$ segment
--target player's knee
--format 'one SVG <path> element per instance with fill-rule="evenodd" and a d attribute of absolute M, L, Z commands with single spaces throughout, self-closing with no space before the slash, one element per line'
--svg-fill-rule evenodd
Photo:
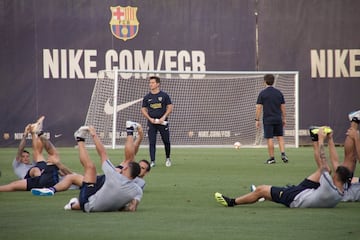
<path fill-rule="evenodd" d="M 41 170 L 37 167 L 33 167 L 30 171 L 29 173 L 30 177 L 37 177 L 41 175 Z"/>
<path fill-rule="evenodd" d="M 260 193 L 258 194 L 263 194 L 267 192 L 269 188 L 269 186 L 267 185 L 259 185 L 258 187 L 257 185 L 255 192 Z"/>
<path fill-rule="evenodd" d="M 88 171 L 96 172 L 96 165 L 95 167 L 94 163 L 90 162 L 91 163 L 86 163 L 88 164 L 84 165 L 84 169 L 86 169 Z"/>

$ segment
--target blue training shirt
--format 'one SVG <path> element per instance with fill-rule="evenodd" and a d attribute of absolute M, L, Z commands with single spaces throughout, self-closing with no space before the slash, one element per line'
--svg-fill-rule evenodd
<path fill-rule="evenodd" d="M 142 107 L 146 107 L 148 111 L 149 116 L 153 118 L 161 118 L 165 113 L 168 105 L 172 104 L 172 102 L 169 96 L 166 92 L 162 91 L 158 92 L 160 93 L 154 94 L 150 92 L 143 98 L 143 102 Z"/>
<path fill-rule="evenodd" d="M 256 104 L 259 104 L 263 106 L 263 123 L 266 124 L 281 124 L 282 122 L 282 118 L 281 105 L 286 103 L 283 95 L 281 91 L 271 86 L 268 86 L 268 87 L 261 91 L 258 97 Z"/>

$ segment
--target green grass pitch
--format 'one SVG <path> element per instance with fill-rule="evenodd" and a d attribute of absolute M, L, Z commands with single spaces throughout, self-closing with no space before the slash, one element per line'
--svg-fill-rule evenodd
<path fill-rule="evenodd" d="M 107 213 L 84 213 L 80 211 L 64 211 L 63 207 L 71 197 L 78 196 L 78 190 L 71 190 L 57 194 L 53 197 L 36 197 L 27 192 L 0 193 L 0 239 L 53 239 L 144 239 L 149 240 L 172 239 L 248 239 L 278 239 L 305 239 L 309 240 L 334 239 L 360 239 L 360 203 L 340 203 L 335 209 L 289 209 L 282 205 L 269 202 L 260 202 L 252 205 L 238 206 L 234 208 L 225 208 L 215 202 L 213 193 L 217 191 L 232 197 L 247 193 L 251 184 L 268 184 L 282 186 L 288 184 L 297 184 L 315 170 L 312 148 L 304 147 L 296 149 L 286 149 L 290 162 L 285 165 L 278 156 L 277 164 L 271 165 L 263 164 L 267 157 L 267 149 L 244 149 L 236 150 L 232 148 L 216 149 L 192 148 L 172 148 L 173 167 L 166 168 L 164 162 L 164 151 L 161 147 L 157 151 L 157 165 L 146 178 L 147 183 L 142 201 L 136 213 L 117 212 Z M 16 152 L 14 148 L 0 149 L 0 169 L 2 173 L 0 184 L 5 184 L 16 179 L 12 171 L 11 164 Z M 60 148 L 59 151 L 63 162 L 76 172 L 82 173 L 82 168 L 79 162 L 77 150 L 73 148 Z M 123 149 L 108 150 L 110 158 L 115 165 L 123 158 Z M 148 148 L 141 148 L 136 159 L 148 158 Z M 90 149 L 91 158 L 98 164 L 99 159 L 94 149 Z M 342 148 L 338 148 L 340 159 L 344 158 Z M 359 167 L 355 176 L 360 175 Z"/>

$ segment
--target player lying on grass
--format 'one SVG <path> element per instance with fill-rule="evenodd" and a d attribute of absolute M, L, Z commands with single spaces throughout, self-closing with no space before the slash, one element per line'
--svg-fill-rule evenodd
<path fill-rule="evenodd" d="M 26 132 L 30 132 L 32 136 L 33 157 L 36 164 L 27 170 L 29 171 L 26 174 L 25 179 L 18 180 L 5 185 L 0 186 L 0 192 L 21 191 L 29 191 L 33 188 L 37 188 L 53 186 L 55 184 L 59 181 L 59 173 L 64 175 L 72 173 L 66 166 L 61 163 L 59 155 L 55 147 L 47 138 L 43 136 L 42 127 L 44 118 L 42 115 L 37 122 L 27 126 L 25 133 Z M 43 151 L 44 147 L 48 155 L 47 159 L 43 156 Z"/>
<path fill-rule="evenodd" d="M 30 160 L 30 152 L 26 150 L 25 151 L 26 139 L 27 137 L 30 132 L 31 124 L 29 124 L 25 127 L 22 138 L 19 144 L 17 154 L 15 158 L 12 163 L 13 170 L 16 176 L 20 179 L 29 178 L 31 173 L 32 174 L 29 170 L 35 166 L 35 161 Z"/>
<path fill-rule="evenodd" d="M 333 163 L 335 158 L 338 158 L 332 136 L 332 131 L 327 134 L 325 133 L 326 129 L 320 127 L 318 134 L 318 142 L 313 143 L 314 149 L 314 155 L 318 166 L 317 170 L 298 185 L 297 186 L 283 187 L 276 187 L 269 185 L 262 185 L 257 187 L 255 191 L 236 198 L 230 198 L 225 196 L 220 193 L 215 193 L 215 198 L 217 202 L 227 207 L 232 207 L 238 205 L 249 204 L 257 202 L 259 199 L 264 198 L 267 200 L 283 204 L 288 207 L 295 208 L 328 208 L 335 207 L 341 200 L 343 196 L 345 186 L 348 182 L 351 174 L 348 168 L 343 166 L 338 166 L 332 176 L 330 174 L 330 169 L 325 154 L 324 139 L 328 138 L 328 145 L 330 157 Z"/>
<path fill-rule="evenodd" d="M 357 158 L 360 162 L 360 138 L 358 129 L 360 121 L 360 111 L 354 111 L 348 115 L 350 122 L 350 126 L 346 133 L 346 137 L 344 143 L 344 159 L 342 163 L 339 163 L 338 158 L 334 158 L 332 164 L 334 170 L 339 166 L 344 166 L 348 168 L 351 173 L 349 181 L 352 183 L 345 189 L 344 194 L 342 201 L 360 201 L 360 184 L 358 178 L 352 178 L 356 168 Z M 310 135 L 313 142 L 317 142 L 317 135 L 312 132 L 315 130 L 317 129 L 311 129 L 310 127 Z"/>
<path fill-rule="evenodd" d="M 130 162 L 135 161 L 135 157 L 139 149 L 140 143 L 142 142 L 144 134 L 143 133 L 143 129 L 141 125 L 135 122 L 127 121 L 126 126 L 127 137 L 125 142 L 124 151 L 124 159 L 120 165 L 116 166 L 115 170 L 121 173 L 121 169 L 125 166 Z M 83 175 L 79 174 L 69 174 L 62 179 L 58 184 L 49 188 L 38 189 L 36 188 L 32 189 L 32 194 L 40 196 L 52 196 L 55 192 L 59 192 L 67 190 L 69 186 L 73 185 L 81 187 L 83 180 Z M 144 177 L 148 174 L 151 169 L 150 164 L 147 160 L 143 159 L 139 161 L 140 169 L 141 167 L 140 174 L 134 180 L 143 190 L 146 183 Z M 105 175 L 97 175 L 97 181 L 105 181 Z M 138 135 L 136 139 L 133 137 L 135 131 L 137 131 Z"/>
<path fill-rule="evenodd" d="M 115 168 L 107 158 L 106 152 L 93 127 L 82 127 L 74 134 L 78 142 L 80 157 L 80 161 L 84 168 L 84 176 L 77 174 L 69 175 L 56 185 L 48 189 L 33 189 L 32 192 L 35 195 L 52 195 L 57 191 L 65 191 L 70 184 L 82 185 L 80 193 L 79 200 L 73 197 L 70 201 L 64 208 L 67 210 L 82 210 L 87 212 L 98 211 L 109 211 L 124 210 L 135 211 L 142 196 L 142 190 L 139 186 L 145 186 L 145 181 L 137 176 L 144 177 L 149 170 L 150 172 L 150 166 L 149 162 L 145 160 L 141 160 L 139 164 L 134 161 L 135 156 L 142 138 L 143 137 L 139 137 L 139 141 L 133 141 L 133 134 L 134 128 L 142 128 L 138 124 L 128 121 L 127 124 L 127 131 L 128 135 L 125 146 L 125 160 L 122 167 Z M 101 159 L 102 167 L 105 175 L 97 176 L 95 167 L 88 154 L 85 148 L 85 136 L 88 131 L 92 136 L 98 153 Z M 132 195 L 132 199 L 128 198 Z"/>
<path fill-rule="evenodd" d="M 355 171 L 357 160 L 360 160 L 359 155 L 360 157 L 360 137 L 358 127 L 359 129 L 360 117 L 360 111 L 354 111 L 349 114 L 348 117 L 350 121 L 350 125 L 347 131 L 346 136 L 344 143 L 344 160 L 341 165 L 346 167 L 350 170 L 352 179 L 351 182 L 347 188 L 345 188 L 344 195 L 341 201 L 360 201 L 360 185 L 359 178 L 352 176 Z M 314 145 L 318 140 L 317 132 L 319 127 L 310 127 L 309 132 Z M 333 162 L 332 161 L 333 171 L 340 165 L 338 158 L 332 158 Z M 253 191 L 257 188 L 253 184 L 250 189 Z M 325 128 L 329 131 L 332 130 L 329 128 Z"/>

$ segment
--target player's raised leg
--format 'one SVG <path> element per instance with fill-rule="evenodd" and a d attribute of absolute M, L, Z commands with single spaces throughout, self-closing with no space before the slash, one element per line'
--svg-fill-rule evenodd
<path fill-rule="evenodd" d="M 84 176 L 83 181 L 89 183 L 95 183 L 96 181 L 96 167 L 94 163 L 91 160 L 85 145 L 85 139 L 86 135 L 89 131 L 89 127 L 85 126 L 82 126 L 75 132 L 74 136 L 77 142 L 78 146 L 80 163 L 81 163 L 84 169 Z"/>

